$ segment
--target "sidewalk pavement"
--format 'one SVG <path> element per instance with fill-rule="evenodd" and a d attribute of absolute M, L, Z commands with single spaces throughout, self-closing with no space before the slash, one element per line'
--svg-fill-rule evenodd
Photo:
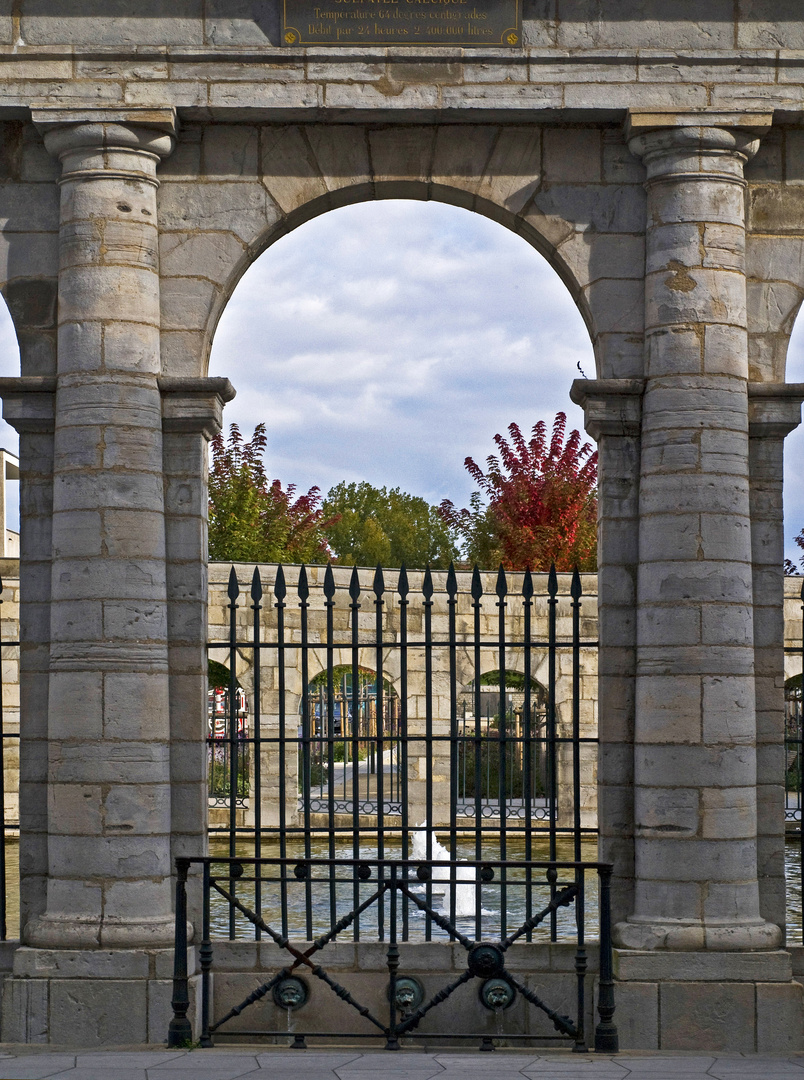
<path fill-rule="evenodd" d="M 410 1050 L 397 1053 L 323 1050 L 291 1051 L 284 1048 L 243 1048 L 171 1051 L 160 1048 L 80 1051 L 55 1048 L 46 1052 L 33 1046 L 16 1047 L 0 1046 L 0 1080 L 164 1080 L 234 1080 L 243 1076 L 260 1080 L 496 1080 L 652 1080 L 804 1080 L 804 1053 L 784 1056 L 627 1053 L 620 1055 L 575 1054 L 566 1050 L 536 1053 L 519 1051 L 425 1053 Z"/>

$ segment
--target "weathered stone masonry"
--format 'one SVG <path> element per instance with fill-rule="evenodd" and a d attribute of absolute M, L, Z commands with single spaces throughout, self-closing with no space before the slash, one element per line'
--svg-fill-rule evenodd
<path fill-rule="evenodd" d="M 204 378 L 214 326 L 241 273 L 275 239 L 316 214 L 362 199 L 439 199 L 486 215 L 521 235 L 552 262 L 580 307 L 594 345 L 598 378 L 574 386 L 601 454 L 599 797 L 603 856 L 615 862 L 621 1019 L 625 1044 L 776 1049 L 803 1045 L 801 999 L 782 940 L 781 742 L 782 722 L 781 445 L 799 418 L 804 387 L 784 385 L 786 343 L 804 291 L 804 21 L 794 0 L 689 0 L 670 6 L 660 0 L 537 0 L 525 6 L 522 49 L 282 49 L 276 0 L 145 0 L 132 15 L 98 0 L 2 0 L 0 9 L 0 281 L 21 340 L 21 378 L 3 380 L 4 414 L 20 429 L 22 473 L 21 772 L 23 942 L 3 997 L 3 1037 L 87 1041 L 163 1037 L 170 916 L 170 859 L 204 845 L 205 441 L 218 427 L 230 384 Z M 76 695 L 89 692 L 96 707 L 75 712 Z M 141 1017 L 136 1033 L 118 1020 Z"/>

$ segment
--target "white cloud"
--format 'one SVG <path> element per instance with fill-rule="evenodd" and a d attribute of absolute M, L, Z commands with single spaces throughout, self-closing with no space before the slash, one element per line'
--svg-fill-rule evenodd
<path fill-rule="evenodd" d="M 589 376 L 595 375 L 589 336 L 569 293 L 545 260 L 522 239 L 484 218 L 441 204 L 390 201 L 349 207 L 310 221 L 267 251 L 245 274 L 219 324 L 209 373 L 228 375 L 240 392 L 225 416 L 249 432 L 263 418 L 269 425 L 268 469 L 285 481 L 325 489 L 344 478 L 401 487 L 435 501 L 447 496 L 464 503 L 473 487 L 462 463 L 467 454 L 483 460 L 494 448 L 492 438 L 514 420 L 528 430 L 536 420 L 566 410 L 572 426 L 582 426 L 582 414 L 567 396 L 579 360 Z"/>

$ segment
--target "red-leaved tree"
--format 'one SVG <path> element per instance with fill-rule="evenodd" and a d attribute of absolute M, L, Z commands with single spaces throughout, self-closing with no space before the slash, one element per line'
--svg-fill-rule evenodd
<path fill-rule="evenodd" d="M 209 557 L 214 560 L 254 562 L 284 562 L 326 561 L 331 555 L 326 538 L 326 529 L 335 519 L 325 520 L 318 487 L 312 487 L 308 492 L 297 497 L 294 484 L 284 488 L 279 480 L 268 481 L 263 459 L 267 443 L 265 423 L 257 424 L 251 440 L 244 440 L 236 424 L 230 424 L 228 440 L 221 433 L 213 439 L 211 445 L 212 458 L 209 479 Z"/>
<path fill-rule="evenodd" d="M 597 452 L 574 429 L 565 440 L 566 414 L 557 413 L 549 440 L 545 421 L 535 424 L 527 441 L 517 424 L 508 425 L 510 441 L 497 433 L 494 438 L 500 457 L 488 456 L 486 473 L 468 456 L 464 465 L 481 490 L 471 499 L 471 509 L 458 510 L 450 500 L 443 501 L 439 511 L 462 541 L 467 560 L 489 567 L 500 561 L 506 569 L 544 571 L 553 563 L 560 571 L 596 569 L 597 481 Z"/>

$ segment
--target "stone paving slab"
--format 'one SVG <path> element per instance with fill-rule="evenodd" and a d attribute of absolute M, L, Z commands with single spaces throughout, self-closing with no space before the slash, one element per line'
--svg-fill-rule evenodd
<path fill-rule="evenodd" d="M 567 1051 L 499 1051 L 494 1053 L 405 1051 L 395 1054 L 377 1052 L 318 1050 L 296 1051 L 244 1048 L 180 1051 L 153 1048 L 88 1051 L 9 1046 L 0 1049 L 0 1080 L 453 1080 L 511 1080 L 519 1075 L 533 1080 L 804 1080 L 804 1056 L 667 1054 L 577 1055 Z"/>

